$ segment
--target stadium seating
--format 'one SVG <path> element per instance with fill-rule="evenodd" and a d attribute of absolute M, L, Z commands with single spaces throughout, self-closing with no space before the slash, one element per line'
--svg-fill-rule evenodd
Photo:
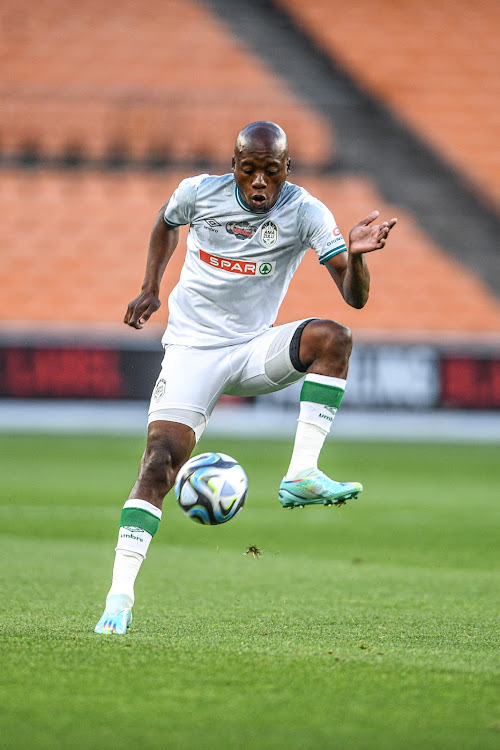
<path fill-rule="evenodd" d="M 0 77 L 0 155 L 32 158 L 138 160 L 172 159 L 178 163 L 202 160 L 227 163 L 227 145 L 244 124 L 255 119 L 279 120 L 288 131 L 297 161 L 317 165 L 330 162 L 333 146 L 331 129 L 321 116 L 304 106 L 244 45 L 229 34 L 215 16 L 199 3 L 189 0 L 150 0 L 146 8 L 133 0 L 104 4 L 96 0 L 82 0 L 77 4 L 54 0 L 45 0 L 42 6 L 33 0 L 5 0 L 0 9 L 0 32 L 3 49 Z"/>
<path fill-rule="evenodd" d="M 327 272 L 323 272 L 325 278 L 318 284 L 317 259 L 311 250 L 307 253 L 299 272 L 293 280 L 278 320 L 292 319 L 300 309 L 300 317 L 315 316 L 332 317 L 349 325 L 361 336 L 395 337 L 411 339 L 415 337 L 431 338 L 436 335 L 446 340 L 455 335 L 474 337 L 484 335 L 498 337 L 500 333 L 500 302 L 481 280 L 438 247 L 419 227 L 414 217 L 396 206 L 387 205 L 372 182 L 364 178 L 346 177 L 333 180 L 311 177 L 299 181 L 330 206 L 346 238 L 350 228 L 374 208 L 380 210 L 382 220 L 397 216 L 399 224 L 394 228 L 386 248 L 368 257 L 372 286 L 371 298 L 363 310 L 355 310 L 346 306 L 332 285 Z M 308 289 L 308 299 L 304 299 L 303 286 Z"/>
<path fill-rule="evenodd" d="M 300 101 L 201 4 L 192 0 L 150 0 L 147 14 L 139 2 L 124 0 L 119 6 L 84 0 L 75 5 L 53 0 L 38 5 L 32 0 L 8 0 L 0 7 L 0 31 L 5 63 L 0 72 L 0 156 L 14 157 L 31 153 L 43 158 L 95 160 L 102 167 L 112 159 L 143 162 L 160 158 L 178 165 L 165 172 L 42 169 L 21 171 L 4 168 L 0 182 L 0 199 L 2 206 L 0 280 L 3 289 L 0 308 L 4 326 L 104 328 L 134 336 L 121 323 L 127 302 L 139 292 L 148 237 L 156 212 L 182 178 L 200 170 L 200 162 L 222 171 L 229 167 L 231 146 L 238 128 L 253 119 L 267 118 L 279 121 L 289 134 L 296 172 L 292 177 L 330 205 L 344 234 L 369 211 L 378 207 L 384 219 L 396 215 L 400 221 L 386 250 L 369 257 L 374 293 L 362 312 L 346 307 L 312 252 L 307 253 L 282 307 L 278 322 L 310 316 L 334 317 L 366 337 L 491 337 L 500 335 L 500 303 L 481 281 L 433 243 L 408 212 L 385 204 L 373 183 L 361 176 L 321 177 L 319 167 L 330 164 L 335 145 L 329 124 Z M 333 8 L 326 0 L 279 0 L 326 48 L 415 129 L 494 197 L 500 197 L 499 167 L 492 110 L 496 81 L 491 50 L 498 37 L 496 4 L 487 0 L 453 13 L 451 2 L 419 6 L 402 0 L 388 12 L 382 0 Z M 163 302 L 178 276 L 184 253 L 182 245 L 174 256 L 164 284 Z M 142 335 L 157 335 L 167 320 L 166 303 Z M 474 59 L 459 52 L 466 48 L 466 23 L 478 37 Z M 426 86 L 418 83 L 425 72 Z"/>
<path fill-rule="evenodd" d="M 453 165 L 498 208 L 500 204 L 500 122 L 499 117 L 500 83 L 498 60 L 500 45 L 500 3 L 496 0 L 443 0 L 431 3 L 406 0 L 390 3 L 385 0 L 368 0 L 356 3 L 333 3 L 329 0 L 277 0 L 316 40 L 319 45 L 353 74 L 363 86 L 384 102 Z"/>
<path fill-rule="evenodd" d="M 125 334 L 127 330 L 121 323 L 127 303 L 138 294 L 143 276 L 147 242 L 155 214 L 185 173 L 168 172 L 163 175 L 134 173 L 68 172 L 45 171 L 24 173 L 12 171 L 3 173 L 0 188 L 4 217 L 0 227 L 2 258 L 0 265 L 1 319 L 10 329 L 16 321 L 35 331 L 39 326 L 102 327 Z M 386 249 L 369 257 L 373 288 L 372 298 L 361 312 L 345 306 L 325 270 L 319 266 L 314 252 L 308 251 L 282 307 L 279 322 L 311 316 L 332 317 L 352 326 L 358 336 L 415 337 L 466 335 L 474 337 L 500 333 L 500 304 L 481 282 L 433 244 L 417 226 L 413 218 L 395 206 L 386 206 L 372 183 L 360 177 L 325 178 L 299 174 L 294 178 L 331 206 L 343 233 L 375 207 L 387 218 L 397 215 L 400 221 Z M 158 335 L 167 318 L 166 296 L 177 280 L 186 247 L 182 241 L 167 272 L 162 295 L 164 306 L 141 335 Z"/>

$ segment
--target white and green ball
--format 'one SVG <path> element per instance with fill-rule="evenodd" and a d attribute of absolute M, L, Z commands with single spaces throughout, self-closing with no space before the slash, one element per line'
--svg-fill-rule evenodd
<path fill-rule="evenodd" d="M 224 523 L 234 517 L 243 507 L 248 491 L 248 480 L 245 472 L 239 463 L 227 454 L 215 452 L 209 452 L 192 457 L 180 470 L 175 481 L 174 492 L 180 507 L 190 518 L 204 525 L 215 525 Z"/>

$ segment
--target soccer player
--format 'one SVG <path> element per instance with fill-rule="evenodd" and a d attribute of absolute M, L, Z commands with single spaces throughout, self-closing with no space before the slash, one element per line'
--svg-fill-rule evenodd
<path fill-rule="evenodd" d="M 261 120 L 247 125 L 237 136 L 231 173 L 219 176 L 204 174 L 183 180 L 159 213 L 152 230 L 142 291 L 129 305 L 123 322 L 140 330 L 160 306 L 159 293 L 162 276 L 179 240 L 179 226 L 189 224 L 186 258 L 179 281 L 169 297 L 169 322 L 162 340 L 166 352 L 150 403 L 147 443 L 137 480 L 122 510 L 112 581 L 103 615 L 94 632 L 124 634 L 131 622 L 135 580 L 161 519 L 163 499 L 173 485 L 177 472 L 190 456 L 221 394 L 252 396 L 279 390 L 303 378 L 298 423 L 290 464 L 277 494 L 283 507 L 343 503 L 363 491 L 360 482 L 335 482 L 317 468 L 319 454 L 344 394 L 351 347 L 350 329 L 332 320 L 307 319 L 272 327 L 291 279 L 308 247 L 314 250 L 348 304 L 361 309 L 368 299 L 370 278 L 364 254 L 383 248 L 396 219 L 375 224 L 379 211 L 373 211 L 350 231 L 348 248 L 328 208 L 302 188 L 286 181 L 291 167 L 286 134 L 277 124 Z"/>

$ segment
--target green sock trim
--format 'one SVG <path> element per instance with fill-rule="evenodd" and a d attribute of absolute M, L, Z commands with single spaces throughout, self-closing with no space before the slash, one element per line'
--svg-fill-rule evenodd
<path fill-rule="evenodd" d="M 305 380 L 302 386 L 300 398 L 301 401 L 307 401 L 338 408 L 342 401 L 345 391 L 337 386 L 332 386 Z"/>
<path fill-rule="evenodd" d="M 148 511 L 138 508 L 123 508 L 120 520 L 120 527 L 136 527 L 142 529 L 153 536 L 154 536 L 159 527 L 160 519 Z"/>

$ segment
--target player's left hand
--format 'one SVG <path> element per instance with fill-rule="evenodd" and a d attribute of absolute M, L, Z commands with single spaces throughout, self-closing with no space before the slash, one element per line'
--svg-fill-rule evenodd
<path fill-rule="evenodd" d="M 368 216 L 353 227 L 349 234 L 349 253 L 353 255 L 366 253 L 381 249 L 384 247 L 389 233 L 396 223 L 397 219 L 393 218 L 380 224 L 373 224 L 379 215 L 379 211 L 373 210 Z"/>

